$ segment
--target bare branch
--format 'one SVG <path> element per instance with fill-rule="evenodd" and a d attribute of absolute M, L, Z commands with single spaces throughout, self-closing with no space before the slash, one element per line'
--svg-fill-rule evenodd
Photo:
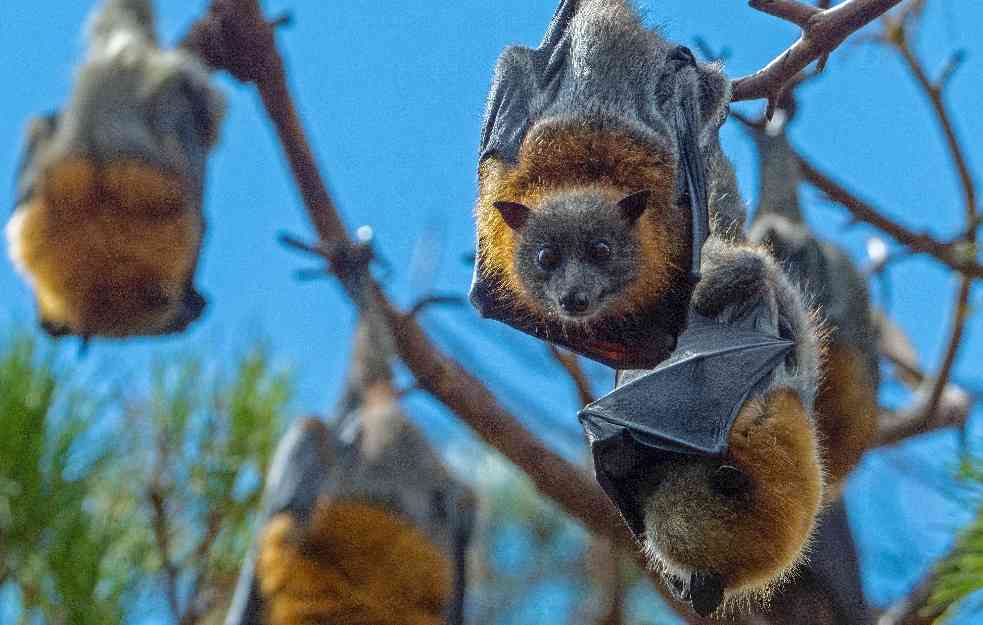
<path fill-rule="evenodd" d="M 941 241 L 923 233 L 917 233 L 884 216 L 883 212 L 856 196 L 804 159 L 803 155 L 795 154 L 804 179 L 824 193 L 833 201 L 845 207 L 855 219 L 878 228 L 915 252 L 927 254 L 966 276 L 974 278 L 983 278 L 983 265 L 975 261 L 972 254 L 957 244 Z"/>
<path fill-rule="evenodd" d="M 898 369 L 899 378 L 917 393 L 911 405 L 895 412 L 881 411 L 878 435 L 874 446 L 895 444 L 908 438 L 946 427 L 963 425 L 971 412 L 973 401 L 969 393 L 957 385 L 949 383 L 944 385 L 938 399 L 932 399 L 939 378 L 933 383 L 919 367 L 916 355 L 907 337 L 897 326 L 881 314 L 877 321 L 879 329 L 881 354 Z"/>
<path fill-rule="evenodd" d="M 818 14 L 822 13 L 822 10 L 814 6 L 795 0 L 749 0 L 749 7 L 793 23 L 804 29 L 808 28 L 809 20 Z"/>
<path fill-rule="evenodd" d="M 733 81 L 732 102 L 765 98 L 769 100 L 769 116 L 779 100 L 787 82 L 813 62 L 825 58 L 850 35 L 882 15 L 902 0 L 848 0 L 834 7 L 823 10 L 802 3 L 789 0 L 750 0 L 750 6 L 795 23 L 802 28 L 802 37 L 761 70 Z"/>
<path fill-rule="evenodd" d="M 929 600 L 941 574 L 943 564 L 958 550 L 955 546 L 933 566 L 916 584 L 908 593 L 884 612 L 877 621 L 877 625 L 933 625 L 945 610 L 941 605 L 929 609 Z"/>
<path fill-rule="evenodd" d="M 553 452 L 524 428 L 497 400 L 485 386 L 435 346 L 414 319 L 392 306 L 375 282 L 368 280 L 365 286 L 370 300 L 384 313 L 393 330 L 397 351 L 421 386 L 472 427 L 487 443 L 501 452 L 529 476 L 541 493 L 557 502 L 594 533 L 607 537 L 621 549 L 640 557 L 639 549 L 627 532 L 615 509 L 590 476 Z M 239 80 L 256 83 L 268 114 L 273 121 L 296 182 L 301 189 L 306 209 L 323 244 L 338 247 L 351 244 L 322 178 L 286 85 L 283 63 L 275 44 L 270 26 L 263 18 L 257 0 L 213 0 L 207 14 L 195 24 L 182 45 L 198 54 L 214 68 L 228 71 Z M 350 284 L 343 284 L 357 302 L 361 296 Z"/>
<path fill-rule="evenodd" d="M 153 530 L 156 544 L 161 560 L 161 567 L 164 572 L 164 580 L 166 600 L 176 623 L 184 625 L 185 620 L 181 609 L 178 591 L 178 583 L 179 571 L 170 556 L 170 530 L 164 498 L 158 481 L 155 477 L 147 492 L 147 497 L 151 507 Z"/>
<path fill-rule="evenodd" d="M 904 20 L 885 18 L 885 30 L 884 41 L 896 49 L 919 86 L 929 100 L 942 131 L 948 151 L 956 167 L 963 193 L 965 218 L 967 226 L 966 238 L 971 244 L 976 242 L 976 231 L 973 226 L 977 221 L 977 198 L 975 184 L 968 163 L 965 151 L 956 133 L 951 114 L 946 107 L 943 97 L 943 90 L 945 83 L 958 64 L 958 55 L 951 59 L 938 82 L 933 82 L 928 76 L 923 64 L 916 56 L 911 48 Z"/>

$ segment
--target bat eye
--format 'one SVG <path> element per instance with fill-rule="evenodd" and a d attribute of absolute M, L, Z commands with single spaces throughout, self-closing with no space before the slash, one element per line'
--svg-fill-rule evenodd
<path fill-rule="evenodd" d="M 591 259 L 598 262 L 604 262 L 611 258 L 611 249 L 608 243 L 599 240 L 591 243 L 589 251 Z"/>
<path fill-rule="evenodd" d="M 542 269 L 546 271 L 550 271 L 557 268 L 560 262 L 560 256 L 554 248 L 548 246 L 540 249 L 536 258 L 537 265 Z"/>
<path fill-rule="evenodd" d="M 713 472 L 710 479 L 711 488 L 719 494 L 730 497 L 736 496 L 748 491 L 750 489 L 751 483 L 747 475 L 736 467 L 728 465 L 722 465 Z"/>

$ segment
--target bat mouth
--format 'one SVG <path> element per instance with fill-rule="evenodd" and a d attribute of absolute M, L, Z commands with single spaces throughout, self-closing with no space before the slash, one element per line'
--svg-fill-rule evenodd
<path fill-rule="evenodd" d="M 671 594 L 679 601 L 689 604 L 698 615 L 705 618 L 716 612 L 725 601 L 725 587 L 723 577 L 716 573 L 707 571 L 693 570 L 687 575 L 668 575 L 666 581 Z"/>

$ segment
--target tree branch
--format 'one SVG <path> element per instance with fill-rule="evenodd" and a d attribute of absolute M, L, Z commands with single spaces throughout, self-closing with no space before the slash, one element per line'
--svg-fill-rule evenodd
<path fill-rule="evenodd" d="M 765 98 L 769 101 L 767 117 L 769 117 L 780 99 L 786 83 L 813 62 L 818 60 L 824 66 L 824 59 L 850 35 L 877 18 L 902 0 L 848 0 L 834 7 L 824 10 L 791 0 L 750 0 L 751 7 L 797 24 L 802 30 L 802 35 L 795 43 L 763 68 L 752 74 L 733 81 L 732 102 Z"/>
<path fill-rule="evenodd" d="M 152 510 L 152 525 L 156 543 L 161 559 L 161 567 L 166 575 L 164 580 L 166 600 L 177 624 L 184 625 L 185 621 L 181 608 L 178 591 L 178 569 L 170 557 L 170 532 L 164 498 L 161 492 L 159 482 L 156 478 L 147 491 L 147 496 Z"/>
<path fill-rule="evenodd" d="M 434 345 L 413 318 L 402 313 L 389 302 L 377 284 L 366 275 L 360 284 L 339 274 L 339 278 L 349 295 L 357 302 L 364 297 L 384 313 L 393 331 L 396 350 L 420 385 L 472 428 L 487 444 L 496 449 L 529 476 L 539 492 L 555 501 L 593 533 L 608 538 L 621 550 L 632 554 L 645 566 L 641 553 L 613 506 L 591 477 L 556 454 L 530 433 L 503 407 L 485 386 Z M 258 88 L 268 115 L 272 119 L 295 180 L 300 189 L 307 212 L 322 242 L 327 246 L 351 247 L 351 242 L 321 177 L 286 84 L 283 62 L 275 45 L 271 26 L 263 17 L 257 0 L 213 0 L 207 14 L 194 24 L 181 46 L 194 52 L 213 68 L 228 71 L 239 80 L 254 83 Z"/>
<path fill-rule="evenodd" d="M 820 8 L 795 0 L 749 0 L 749 7 L 795 24 L 803 29 L 808 28 L 810 19 L 823 12 Z"/>
<path fill-rule="evenodd" d="M 917 253 L 927 254 L 951 268 L 971 278 L 983 278 L 983 265 L 975 261 L 973 256 L 960 249 L 957 245 L 941 241 L 923 233 L 917 233 L 888 218 L 878 209 L 854 195 L 806 160 L 801 154 L 794 153 L 805 180 L 827 195 L 829 199 L 843 206 L 857 220 L 874 226 Z"/>
<path fill-rule="evenodd" d="M 971 412 L 973 401 L 969 393 L 958 385 L 950 383 L 945 386 L 934 410 L 928 412 L 928 401 L 931 391 L 928 377 L 919 367 L 917 355 L 908 338 L 902 330 L 879 312 L 877 322 L 880 337 L 879 348 L 881 355 L 897 369 L 896 375 L 904 384 L 918 394 L 911 405 L 896 412 L 882 411 L 879 420 L 878 435 L 875 446 L 894 444 L 910 437 L 945 427 L 963 425 Z"/>
<path fill-rule="evenodd" d="M 957 551 L 954 547 L 948 554 L 939 559 L 936 563 L 915 585 L 908 593 L 885 611 L 877 621 L 877 625 L 933 625 L 945 610 L 941 605 L 928 610 L 929 600 L 939 579 L 943 564 Z"/>
<path fill-rule="evenodd" d="M 950 327 L 950 336 L 940 369 L 929 386 L 925 387 L 927 381 L 922 373 L 908 362 L 902 364 L 908 375 L 919 388 L 918 394 L 911 405 L 895 413 L 882 413 L 876 445 L 880 446 L 894 444 L 908 438 L 941 428 L 963 424 L 968 417 L 973 402 L 966 392 L 948 382 L 962 339 L 969 311 L 969 299 L 971 279 L 964 277 L 961 281 Z"/>

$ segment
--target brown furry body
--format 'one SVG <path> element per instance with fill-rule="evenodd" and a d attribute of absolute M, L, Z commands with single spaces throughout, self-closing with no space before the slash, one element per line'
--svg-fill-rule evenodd
<path fill-rule="evenodd" d="M 876 435 L 877 417 L 876 385 L 868 366 L 868 360 L 857 348 L 847 344 L 834 342 L 828 347 L 823 369 L 824 373 L 818 389 L 815 407 L 818 428 L 822 439 L 823 455 L 831 487 L 828 497 L 838 496 L 842 482 L 856 465 Z"/>
<path fill-rule="evenodd" d="M 83 159 L 71 159 L 55 165 L 41 179 L 36 193 L 8 228 L 12 257 L 34 285 L 40 315 L 46 322 L 69 329 L 73 334 L 123 336 L 139 331 L 154 333 L 164 328 L 183 304 L 183 295 L 195 269 L 203 225 L 199 212 L 186 210 L 186 195 L 181 182 L 137 162 L 121 161 L 102 166 Z"/>
<path fill-rule="evenodd" d="M 257 567 L 266 612 L 264 622 L 270 625 L 441 625 L 451 590 L 450 564 L 439 549 L 433 546 L 422 533 L 388 512 L 368 505 L 350 503 L 318 506 L 307 529 L 299 529 L 294 517 L 286 513 L 275 516 L 263 532 Z"/>
<path fill-rule="evenodd" d="M 659 560 L 665 563 L 671 575 L 686 572 L 673 570 L 677 566 L 712 571 L 722 576 L 730 598 L 756 594 L 766 596 L 775 582 L 779 583 L 802 561 L 802 539 L 812 533 L 823 495 L 823 476 L 817 442 L 811 422 L 796 394 L 787 389 L 778 389 L 765 397 L 747 402 L 741 409 L 730 433 L 728 454 L 723 464 L 732 464 L 748 476 L 753 485 L 749 492 L 729 498 L 711 491 L 709 475 L 721 464 L 719 460 L 694 461 L 686 458 L 666 462 L 654 476 L 655 489 L 662 495 L 652 498 L 646 516 L 647 534 Z"/>
<path fill-rule="evenodd" d="M 546 197 L 559 192 L 585 189 L 598 190 L 615 202 L 632 192 L 648 189 L 653 191 L 647 210 L 637 225 L 644 255 L 639 262 L 644 265 L 637 278 L 604 316 L 624 316 L 640 310 L 658 299 L 677 281 L 685 279 L 689 251 L 690 227 L 685 211 L 674 211 L 676 171 L 671 156 L 660 154 L 628 133 L 608 127 L 601 129 L 579 124 L 541 123 L 531 130 L 523 141 L 517 166 L 511 168 L 496 158 L 488 158 L 481 164 L 479 174 L 479 197 L 476 209 L 480 256 L 479 266 L 487 278 L 492 279 L 516 301 L 534 312 L 542 312 L 542 308 L 527 292 L 514 264 L 516 237 L 492 203 L 502 200 L 521 203 L 536 211 Z"/>

